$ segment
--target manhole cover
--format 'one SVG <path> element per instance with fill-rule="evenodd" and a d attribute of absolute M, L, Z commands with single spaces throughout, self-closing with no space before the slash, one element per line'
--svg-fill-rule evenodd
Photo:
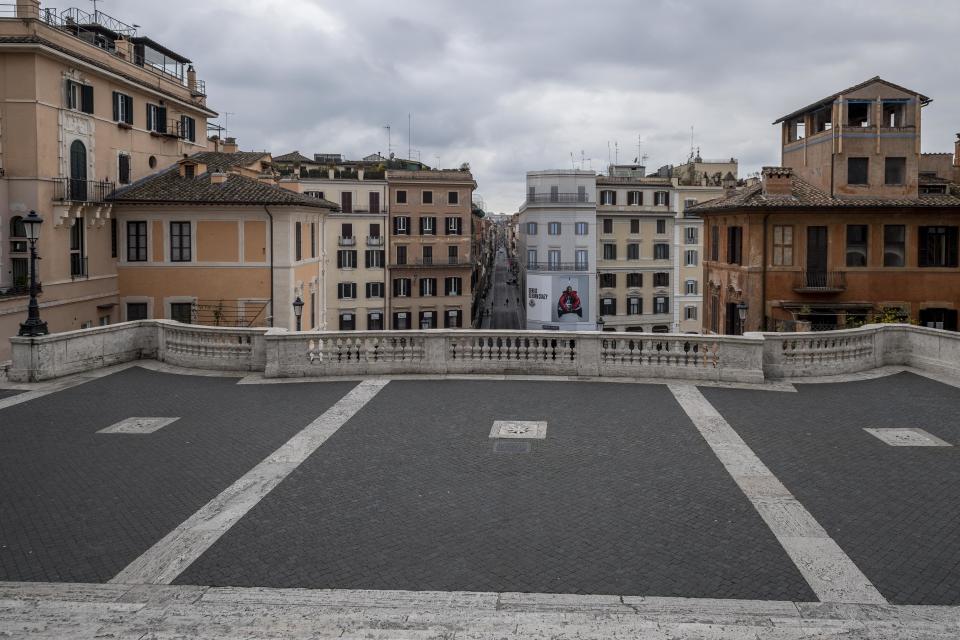
<path fill-rule="evenodd" d="M 531 450 L 531 443 L 519 441 L 501 441 L 499 440 L 494 443 L 494 452 L 499 453 L 529 453 Z"/>

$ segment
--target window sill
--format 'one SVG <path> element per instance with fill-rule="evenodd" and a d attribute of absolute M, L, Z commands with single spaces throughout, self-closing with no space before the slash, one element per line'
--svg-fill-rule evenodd
<path fill-rule="evenodd" d="M 132 130 L 133 126 L 132 125 L 125 122 L 118 122 L 116 123 L 119 129 Z"/>

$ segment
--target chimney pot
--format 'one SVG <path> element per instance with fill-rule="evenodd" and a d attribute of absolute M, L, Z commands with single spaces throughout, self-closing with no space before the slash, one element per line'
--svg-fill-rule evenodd
<path fill-rule="evenodd" d="M 210 180 L 211 184 L 221 184 L 227 181 L 227 174 L 222 172 L 210 172 Z"/>
<path fill-rule="evenodd" d="M 238 146 L 235 137 L 228 137 L 224 140 L 222 149 L 224 153 L 234 153 L 238 151 Z"/>
<path fill-rule="evenodd" d="M 762 182 L 764 195 L 792 195 L 792 183 L 793 173 L 792 168 L 786 167 L 768 167 L 762 168 Z"/>

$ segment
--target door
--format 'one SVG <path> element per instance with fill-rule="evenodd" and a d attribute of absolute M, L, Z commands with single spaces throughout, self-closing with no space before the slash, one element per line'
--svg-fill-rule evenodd
<path fill-rule="evenodd" d="M 79 201 L 83 202 L 87 201 L 87 174 L 86 170 L 87 166 L 87 154 L 85 146 L 81 141 L 76 140 L 71 144 L 70 153 L 70 176 L 69 199 L 75 201 Z"/>
<path fill-rule="evenodd" d="M 809 226 L 807 230 L 807 257 L 806 261 L 807 287 L 825 287 L 827 283 L 827 247 L 828 243 L 826 226 Z"/>
<path fill-rule="evenodd" d="M 727 303 L 725 316 L 724 333 L 727 335 L 740 335 L 740 323 L 737 303 Z"/>

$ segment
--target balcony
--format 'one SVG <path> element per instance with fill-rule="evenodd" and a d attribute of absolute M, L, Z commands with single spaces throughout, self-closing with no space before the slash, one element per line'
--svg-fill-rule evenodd
<path fill-rule="evenodd" d="M 846 290 L 846 273 L 841 271 L 803 271 L 796 274 L 793 290 L 798 293 L 839 293 Z"/>
<path fill-rule="evenodd" d="M 526 265 L 527 271 L 587 271 L 589 266 L 587 262 L 551 262 L 543 262 L 529 263 Z"/>
<path fill-rule="evenodd" d="M 84 180 L 61 177 L 55 179 L 54 201 L 81 203 L 93 203 L 104 202 L 106 198 L 115 191 L 115 183 L 108 181 Z"/>
<path fill-rule="evenodd" d="M 390 266 L 394 268 L 409 268 L 432 267 L 459 267 L 472 266 L 473 264 L 469 259 L 463 256 L 458 256 L 452 257 L 449 256 L 445 257 L 434 257 L 416 258 L 403 263 L 392 263 Z"/>
<path fill-rule="evenodd" d="M 581 203 L 586 204 L 591 202 L 589 194 L 585 193 L 545 193 L 541 194 L 528 194 L 526 200 L 527 204 L 536 203 Z"/>
<path fill-rule="evenodd" d="M 367 236 L 366 241 L 367 246 L 372 247 L 382 247 L 384 244 L 384 237 L 375 236 Z"/>
<path fill-rule="evenodd" d="M 338 236 L 338 246 L 342 246 L 346 247 L 351 246 L 356 246 L 356 238 L 351 236 L 351 237 Z"/>

